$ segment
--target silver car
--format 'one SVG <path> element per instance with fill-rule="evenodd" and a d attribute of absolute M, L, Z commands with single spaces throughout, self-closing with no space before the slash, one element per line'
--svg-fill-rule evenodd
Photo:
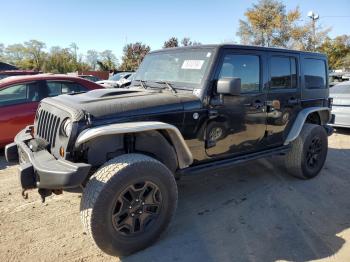
<path fill-rule="evenodd" d="M 133 72 L 121 72 L 114 75 L 107 80 L 103 80 L 95 82 L 105 87 L 106 88 L 119 88 L 127 86 L 131 83 L 131 80 L 134 74 Z"/>
<path fill-rule="evenodd" d="M 335 116 L 334 122 L 334 126 L 350 128 L 350 81 L 345 81 L 347 82 L 342 82 L 334 86 L 330 89 L 330 97 L 333 98 L 332 114 L 336 115 Z"/>

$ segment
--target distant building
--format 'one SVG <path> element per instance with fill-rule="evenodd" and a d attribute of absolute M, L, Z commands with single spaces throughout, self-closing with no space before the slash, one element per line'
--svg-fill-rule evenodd
<path fill-rule="evenodd" d="M 15 66 L 4 62 L 0 62 L 0 71 L 14 70 L 18 70 L 19 69 Z"/>

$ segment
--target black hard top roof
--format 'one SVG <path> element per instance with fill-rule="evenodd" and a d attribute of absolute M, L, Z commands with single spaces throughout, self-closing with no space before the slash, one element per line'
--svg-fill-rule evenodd
<path fill-rule="evenodd" d="M 292 53 L 297 54 L 318 55 L 326 58 L 325 54 L 314 52 L 313 52 L 294 50 L 284 48 L 266 47 L 250 45 L 228 44 L 210 44 L 208 45 L 204 45 L 188 46 L 184 47 L 168 48 L 161 49 L 150 52 L 151 53 L 163 52 L 167 52 L 175 50 L 194 49 L 206 49 L 210 48 L 215 49 L 222 49 L 227 48 L 236 49 L 255 50 L 264 51 L 277 52 Z"/>

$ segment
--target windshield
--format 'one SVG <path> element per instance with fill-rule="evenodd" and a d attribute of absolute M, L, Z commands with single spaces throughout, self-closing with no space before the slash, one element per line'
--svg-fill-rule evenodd
<path fill-rule="evenodd" d="M 109 80 L 111 80 L 118 81 L 126 75 L 125 73 L 118 73 L 114 75 L 109 78 Z"/>
<path fill-rule="evenodd" d="M 213 49 L 189 49 L 185 50 L 180 50 L 165 52 L 160 52 L 147 55 L 135 74 L 134 79 L 153 82 L 158 81 L 163 81 L 170 82 L 176 85 L 180 85 L 192 88 L 198 87 L 202 82 L 205 76 L 213 54 Z"/>

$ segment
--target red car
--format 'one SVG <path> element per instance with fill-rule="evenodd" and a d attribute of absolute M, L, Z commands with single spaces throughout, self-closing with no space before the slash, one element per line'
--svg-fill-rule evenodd
<path fill-rule="evenodd" d="M 10 77 L 0 80 L 0 148 L 13 141 L 16 134 L 22 129 L 33 122 L 38 104 L 43 98 L 55 96 L 62 94 L 87 91 L 95 89 L 102 89 L 103 87 L 95 83 L 78 77 L 63 75 L 57 75 L 41 74 L 39 75 L 34 75 Z"/>

